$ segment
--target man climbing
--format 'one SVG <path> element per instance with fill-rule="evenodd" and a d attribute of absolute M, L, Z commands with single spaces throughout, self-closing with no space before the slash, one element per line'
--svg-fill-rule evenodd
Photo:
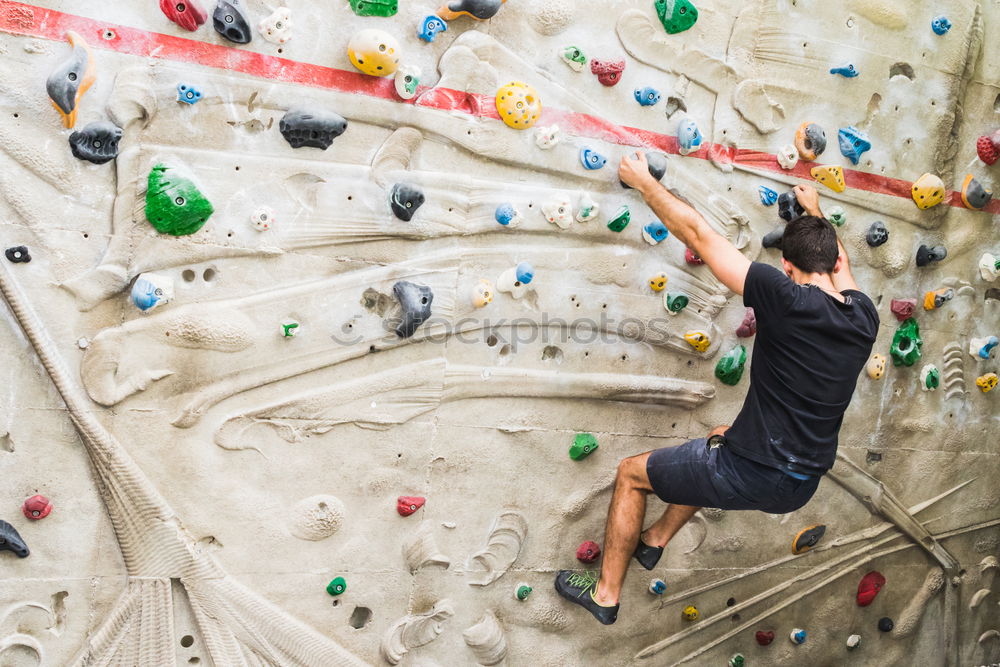
<path fill-rule="evenodd" d="M 619 597 L 630 558 L 634 556 L 646 570 L 653 569 L 673 535 L 702 507 L 784 514 L 802 508 L 815 493 L 821 477 L 834 463 L 843 416 L 876 338 L 879 322 L 874 303 L 856 287 L 846 252 L 831 224 L 821 214 L 817 192 L 812 186 L 797 186 L 794 193 L 807 214 L 786 224 L 782 245 L 782 272 L 769 265 L 748 260 L 731 242 L 713 230 L 698 212 L 671 193 L 650 175 L 644 155 L 623 158 L 619 173 L 621 180 L 636 189 L 671 233 L 705 262 L 715 276 L 755 311 L 758 329 L 750 368 L 750 384 L 744 404 L 733 425 L 716 427 L 704 438 L 626 458 L 618 466 L 606 526 L 604 556 L 600 576 L 563 570 L 556 576 L 555 587 L 562 596 L 588 610 L 603 624 L 615 623 L 619 609 Z M 669 506 L 657 521 L 642 531 L 647 494 L 654 493 Z M 799 534 L 797 542 L 815 537 Z"/>

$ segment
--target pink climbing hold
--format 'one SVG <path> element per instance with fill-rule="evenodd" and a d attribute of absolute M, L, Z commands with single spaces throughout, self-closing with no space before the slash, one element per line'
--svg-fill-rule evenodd
<path fill-rule="evenodd" d="M 687 264 L 696 266 L 704 264 L 704 261 L 696 254 L 689 248 L 685 250 L 685 260 Z"/>
<path fill-rule="evenodd" d="M 424 506 L 426 499 L 423 497 L 416 497 L 400 496 L 397 500 L 397 512 L 402 516 L 406 517 L 411 515 Z"/>
<path fill-rule="evenodd" d="M 891 311 L 898 321 L 902 322 L 912 317 L 916 311 L 917 303 L 917 299 L 892 299 L 891 304 Z"/>
<path fill-rule="evenodd" d="M 35 495 L 25 500 L 22 506 L 22 511 L 25 517 L 32 520 L 39 520 L 48 516 L 54 508 L 47 497 L 40 495 Z"/>
<path fill-rule="evenodd" d="M 875 598 L 886 582 L 885 577 L 880 573 L 876 571 L 871 571 L 865 575 L 859 583 L 856 598 L 858 606 L 864 607 L 869 605 Z"/>
<path fill-rule="evenodd" d="M 757 331 L 757 324 L 754 309 L 751 307 L 747 307 L 743 321 L 737 330 L 736 335 L 741 338 L 748 338 L 754 336 Z"/>
<path fill-rule="evenodd" d="M 208 15 L 206 11 L 201 5 L 199 0 L 160 0 L 160 8 L 167 18 L 181 27 L 189 31 L 195 31 L 206 22 Z"/>
<path fill-rule="evenodd" d="M 576 557 L 579 561 L 588 564 L 595 562 L 601 555 L 601 548 L 596 542 L 590 541 L 586 541 L 577 548 Z"/>
<path fill-rule="evenodd" d="M 606 86 L 615 86 L 620 82 L 622 73 L 626 65 L 625 60 L 613 61 L 602 61 L 595 59 L 591 59 L 591 72 L 596 75 L 600 83 Z"/>

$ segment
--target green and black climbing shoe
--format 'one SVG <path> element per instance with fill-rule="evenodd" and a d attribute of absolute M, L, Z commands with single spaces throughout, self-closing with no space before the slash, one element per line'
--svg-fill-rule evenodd
<path fill-rule="evenodd" d="M 593 597 L 597 590 L 598 579 L 593 573 L 587 572 L 579 573 L 567 570 L 561 570 L 557 575 L 555 582 L 555 588 L 559 594 L 568 600 L 581 606 L 588 611 L 600 622 L 605 625 L 613 624 L 617 619 L 619 605 L 605 606 L 598 603 Z"/>
<path fill-rule="evenodd" d="M 644 543 L 640 536 L 634 555 L 634 556 L 645 569 L 651 570 L 655 567 L 662 555 L 664 548 L 650 546 Z"/>

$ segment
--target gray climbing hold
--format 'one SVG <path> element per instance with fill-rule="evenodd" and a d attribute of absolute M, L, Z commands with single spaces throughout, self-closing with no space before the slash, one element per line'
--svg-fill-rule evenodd
<path fill-rule="evenodd" d="M 667 159 L 665 154 L 656 152 L 647 152 L 645 155 L 648 165 L 649 173 L 658 181 L 662 180 L 667 170 Z M 620 181 L 623 188 L 630 189 L 632 188 L 622 181 Z"/>
<path fill-rule="evenodd" d="M 219 0 L 213 13 L 213 24 L 216 31 L 226 39 L 237 44 L 248 44 L 252 39 L 252 31 L 249 19 L 243 6 L 241 0 Z"/>
<path fill-rule="evenodd" d="M 798 218 L 805 214 L 805 210 L 798 201 L 794 191 L 789 191 L 780 195 L 778 199 L 778 213 L 780 218 L 788 222 Z"/>
<path fill-rule="evenodd" d="M 875 221 L 869 228 L 866 234 L 866 241 L 869 246 L 874 248 L 882 245 L 888 241 L 889 237 L 889 232 L 883 221 Z"/>
<path fill-rule="evenodd" d="M 943 246 L 929 247 L 925 245 L 921 245 L 918 249 L 916 259 L 916 265 L 919 267 L 925 267 L 934 262 L 941 261 L 947 257 L 947 249 Z"/>
<path fill-rule="evenodd" d="M 400 338 L 408 338 L 413 336 L 417 328 L 431 317 L 431 309 L 434 296 L 430 287 L 416 284 L 406 281 L 399 281 L 393 287 L 393 293 L 403 310 L 402 319 L 395 331 Z"/>
<path fill-rule="evenodd" d="M 15 528 L 6 521 L 0 520 L 0 551 L 11 551 L 20 558 L 25 558 L 29 556 L 30 550 Z"/>
<path fill-rule="evenodd" d="M 81 130 L 74 131 L 69 138 L 69 143 L 73 154 L 76 158 L 98 164 L 104 164 L 117 157 L 119 142 L 122 136 L 122 129 L 109 121 L 97 121 L 89 124 Z"/>
<path fill-rule="evenodd" d="M 764 248 L 772 248 L 782 250 L 782 244 L 784 231 L 784 227 L 779 227 L 764 236 L 762 240 L 762 244 Z"/>
<path fill-rule="evenodd" d="M 52 102 L 62 117 L 65 128 L 71 128 L 75 125 L 79 101 L 95 80 L 96 70 L 89 47 L 84 39 L 77 33 L 69 30 L 67 37 L 72 48 L 70 55 L 51 73 L 46 82 L 46 90 Z"/>
<path fill-rule="evenodd" d="M 14 246 L 6 249 L 4 254 L 8 261 L 15 263 L 27 263 L 31 261 L 31 256 L 29 250 L 26 246 Z"/>
<path fill-rule="evenodd" d="M 324 110 L 313 110 L 296 107 L 291 109 L 284 115 L 279 124 L 279 130 L 288 143 L 294 148 L 307 147 L 313 147 L 325 150 L 331 145 L 333 141 L 347 129 L 348 121 L 341 116 L 333 112 Z"/>
<path fill-rule="evenodd" d="M 425 197 L 422 191 L 416 186 L 404 183 L 396 183 L 392 189 L 390 199 L 390 205 L 395 216 L 404 221 L 410 221 L 416 212 L 425 203 Z"/>

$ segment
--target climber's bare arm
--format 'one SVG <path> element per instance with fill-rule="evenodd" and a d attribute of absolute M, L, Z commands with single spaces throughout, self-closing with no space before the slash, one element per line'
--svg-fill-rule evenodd
<path fill-rule="evenodd" d="M 839 255 L 832 279 L 836 291 L 853 290 L 859 290 L 850 269 L 848 254 L 842 242 L 838 239 Z M 797 199 L 807 214 L 819 217 L 824 217 L 819 204 L 819 194 L 812 185 L 797 185 L 794 190 Z"/>
<path fill-rule="evenodd" d="M 715 276 L 732 291 L 739 295 L 743 294 L 745 281 L 751 262 L 727 239 L 712 229 L 704 219 L 695 209 L 672 194 L 649 174 L 647 161 L 643 154 L 637 153 L 635 157 L 623 157 L 619 172 L 620 179 L 641 193 L 647 204 L 675 237 L 700 257 L 709 267 Z"/>

